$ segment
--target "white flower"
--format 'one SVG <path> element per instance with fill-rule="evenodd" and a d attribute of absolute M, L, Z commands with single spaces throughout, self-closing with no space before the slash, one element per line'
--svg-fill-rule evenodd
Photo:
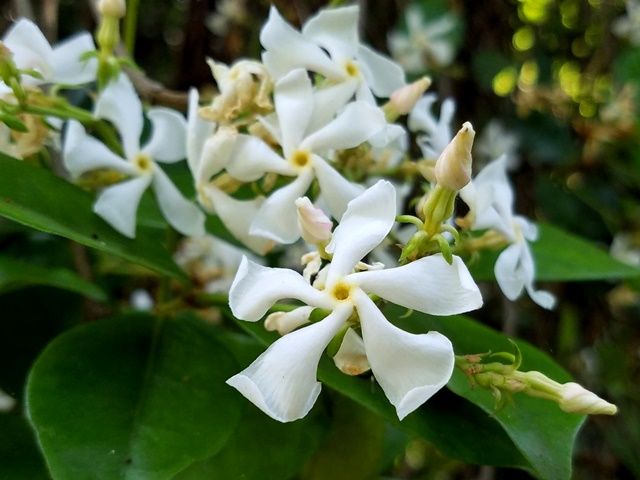
<path fill-rule="evenodd" d="M 617 36 L 628 39 L 631 44 L 635 46 L 640 46 L 640 2 L 636 0 L 626 0 L 626 15 L 617 19 L 612 25 L 612 30 Z"/>
<path fill-rule="evenodd" d="M 424 158 L 435 160 L 439 157 L 450 142 L 453 137 L 451 125 L 455 111 L 455 104 L 453 100 L 448 98 L 443 101 L 440 110 L 440 118 L 438 119 L 432 114 L 431 110 L 437 99 L 436 94 L 427 94 L 418 102 L 411 112 L 408 119 L 408 125 L 410 130 L 416 132 L 424 132 L 418 138 L 418 144 L 421 149 Z"/>
<path fill-rule="evenodd" d="M 401 267 L 385 270 L 353 271 L 359 261 L 384 239 L 395 222 L 395 190 L 389 182 L 380 181 L 350 203 L 327 248 L 333 259 L 326 271 L 326 281 L 322 290 L 312 287 L 297 273 L 287 269 L 263 267 L 244 260 L 230 291 L 230 306 L 234 315 L 241 320 L 259 321 L 276 301 L 286 298 L 297 299 L 310 306 L 331 310 L 330 314 L 322 320 L 289 333 L 275 342 L 247 368 L 226 381 L 271 417 L 282 422 L 292 421 L 307 415 L 322 389 L 316 378 L 317 365 L 325 348 L 353 314 L 357 313 L 367 360 L 376 379 L 402 419 L 417 408 L 447 383 L 454 365 L 454 356 L 450 340 L 436 332 L 416 335 L 405 332 L 388 322 L 368 294 L 373 294 L 404 307 L 436 315 L 451 315 L 479 308 L 482 303 L 480 293 L 463 262 L 456 256 L 450 266 L 441 255 L 430 256 Z"/>
<path fill-rule="evenodd" d="M 456 24 L 456 18 L 451 15 L 443 15 L 431 21 L 426 21 L 420 7 L 415 4 L 406 9 L 405 17 L 407 29 L 406 33 L 397 31 L 390 34 L 388 42 L 392 55 L 404 68 L 409 73 L 419 74 L 428 69 L 446 67 L 453 61 L 455 53 L 453 45 L 449 37 Z"/>
<path fill-rule="evenodd" d="M 495 120 L 491 120 L 484 128 L 476 144 L 476 150 L 486 163 L 497 158 L 503 154 L 507 156 L 507 168 L 510 170 L 516 169 L 520 160 L 517 153 L 519 141 L 517 135 L 504 127 L 501 123 Z"/>
<path fill-rule="evenodd" d="M 150 293 L 146 289 L 139 288 L 132 292 L 129 299 L 131 306 L 134 310 L 145 311 L 151 311 L 154 306 L 154 300 Z"/>
<path fill-rule="evenodd" d="M 621 232 L 614 236 L 610 249 L 611 256 L 623 263 L 640 268 L 640 242 L 636 235 L 631 233 Z"/>
<path fill-rule="evenodd" d="M 108 120 L 115 126 L 121 137 L 124 153 L 124 158 L 117 155 L 96 139 L 88 135 L 82 125 L 74 121 L 69 122 L 64 143 L 64 164 L 74 178 L 87 171 L 104 168 L 116 170 L 132 178 L 104 189 L 94 205 L 94 211 L 125 236 L 135 238 L 136 213 L 142 194 L 152 184 L 160 209 L 167 220 L 178 231 L 186 235 L 204 235 L 204 215 L 195 204 L 186 200 L 156 162 L 175 163 L 185 157 L 185 120 L 180 114 L 172 110 L 157 107 L 149 109 L 148 114 L 152 127 L 151 135 L 145 146 L 140 145 L 143 123 L 142 106 L 128 78 L 124 75 L 108 86 L 96 102 L 94 113 L 96 117 Z"/>
<path fill-rule="evenodd" d="M 9 412 L 14 408 L 16 404 L 16 400 L 12 397 L 0 389 L 0 413 L 4 413 Z"/>
<path fill-rule="evenodd" d="M 34 70 L 40 73 L 44 78 L 40 79 L 23 74 L 21 81 L 27 85 L 38 85 L 44 83 L 54 83 L 70 85 L 76 85 L 93 81 L 96 75 L 97 65 L 95 58 L 82 62 L 79 57 L 86 52 L 95 50 L 93 39 L 89 33 L 84 32 L 59 43 L 53 49 L 37 26 L 29 20 L 23 18 L 14 23 L 8 30 L 2 40 L 6 47 L 12 52 L 14 61 L 18 69 L 25 70 Z M 0 94 L 9 92 L 10 88 L 0 80 Z"/>
<path fill-rule="evenodd" d="M 317 244 L 330 241 L 331 233 L 333 226 L 331 221 L 320 208 L 315 207 L 311 202 L 308 197 L 300 197 L 295 202 L 298 218 L 298 226 L 300 230 L 302 238 L 308 243 L 313 244 Z"/>
<path fill-rule="evenodd" d="M 404 85 L 404 73 L 401 68 L 391 60 L 377 53 L 360 42 L 358 31 L 359 8 L 354 6 L 323 10 L 307 21 L 300 33 L 284 21 L 274 6 L 271 8 L 269 17 L 260 34 L 260 40 L 265 50 L 262 59 L 273 77 L 277 80 L 287 75 L 291 70 L 301 67 L 320 74 L 336 84 L 333 95 L 349 99 L 355 93 L 357 99 L 374 103 L 373 95 L 385 98 Z"/>
<path fill-rule="evenodd" d="M 264 200 L 263 196 L 248 200 L 238 200 L 225 193 L 211 182 L 212 177 L 221 172 L 230 161 L 237 135 L 236 130 L 229 128 L 221 128 L 216 131 L 216 124 L 199 118 L 198 91 L 192 88 L 189 93 L 189 104 L 186 141 L 187 161 L 193 177 L 200 204 L 209 212 L 217 214 L 222 222 L 237 239 L 257 253 L 265 255 L 274 245 L 273 240 L 267 239 L 249 234 L 250 226 Z"/>
<path fill-rule="evenodd" d="M 249 233 L 287 244 L 292 243 L 300 237 L 297 221 L 295 200 L 305 194 L 312 182 L 316 177 L 329 211 L 338 220 L 345 211 L 348 202 L 362 191 L 362 186 L 346 181 L 324 158 L 333 150 L 352 148 L 361 144 L 382 130 L 387 125 L 382 112 L 368 103 L 356 101 L 348 104 L 337 117 L 332 118 L 339 106 L 321 94 L 315 95 L 309 77 L 304 69 L 295 69 L 276 83 L 274 96 L 276 115 L 265 121 L 282 148 L 283 157 L 276 153 L 264 141 L 252 136 L 241 134 L 236 138 L 231 158 L 226 167 L 230 175 L 244 182 L 251 182 L 259 179 L 267 172 L 296 177 L 292 182 L 272 193 L 262 204 L 251 225 Z"/>
<path fill-rule="evenodd" d="M 537 239 L 538 231 L 537 226 L 522 216 L 513 215 L 514 195 L 506 173 L 507 158 L 502 156 L 489 164 L 464 188 L 460 192 L 461 197 L 469 207 L 474 229 L 493 229 L 501 233 L 510 244 L 499 256 L 494 267 L 494 272 L 499 285 L 505 296 L 511 300 L 517 299 L 525 289 L 534 302 L 546 309 L 552 309 L 555 304 L 555 297 L 548 292 L 535 289 L 533 283 L 535 279 L 535 262 L 528 243 Z"/>

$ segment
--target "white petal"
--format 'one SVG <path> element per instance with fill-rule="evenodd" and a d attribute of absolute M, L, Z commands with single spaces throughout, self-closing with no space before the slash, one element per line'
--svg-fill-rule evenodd
<path fill-rule="evenodd" d="M 318 89 L 314 91 L 314 101 L 313 114 L 307 132 L 313 132 L 319 129 L 331 121 L 339 110 L 342 109 L 353 96 L 358 84 L 357 79 L 352 79 L 327 87 Z"/>
<path fill-rule="evenodd" d="M 357 101 L 351 103 L 332 121 L 324 127 L 310 135 L 302 143 L 302 148 L 314 151 L 326 149 L 346 149 L 358 146 L 376 134 L 386 126 L 384 115 L 380 109 L 364 102 Z"/>
<path fill-rule="evenodd" d="M 360 45 L 358 52 L 358 61 L 368 85 L 376 96 L 380 97 L 387 98 L 396 90 L 405 85 L 405 78 L 404 73 L 401 67 L 390 59 L 378 53 L 364 45 Z"/>
<path fill-rule="evenodd" d="M 53 52 L 51 46 L 37 26 L 30 20 L 23 18 L 13 24 L 8 30 L 2 40 L 5 45 L 13 54 L 13 59 L 16 65 L 20 69 L 34 69 L 40 72 L 44 77 L 45 81 L 50 81 L 50 78 L 53 73 Z"/>
<path fill-rule="evenodd" d="M 357 263 L 368 253 L 381 243 L 391 229 L 395 220 L 396 211 L 395 190 L 392 184 L 387 181 L 381 180 L 351 201 L 340 223 L 334 231 L 331 242 L 326 248 L 327 252 L 332 253 L 333 257 L 329 269 L 327 284 L 331 285 L 335 280 L 351 272 Z"/>
<path fill-rule="evenodd" d="M 152 125 L 151 137 L 142 150 L 147 153 L 155 160 L 168 163 L 180 161 L 186 157 L 186 121 L 182 115 L 175 111 L 167 108 L 155 107 L 148 110 L 148 116 Z"/>
<path fill-rule="evenodd" d="M 304 417 L 312 408 L 321 390 L 321 385 L 316 379 L 318 363 L 323 352 L 329 342 L 350 314 L 352 309 L 351 305 L 345 304 L 321 321 L 286 335 L 275 342 L 246 369 L 229 379 L 227 383 L 235 388 L 265 413 L 279 422 L 289 422 Z"/>
<path fill-rule="evenodd" d="M 241 263 L 229 293 L 229 305 L 235 317 L 242 320 L 257 321 L 262 318 L 274 303 L 282 299 L 295 299 L 300 300 L 306 304 L 323 308 L 331 308 L 331 302 L 325 294 L 309 285 L 300 274 L 290 269 L 265 267 L 249 260 L 244 257 Z"/>
<path fill-rule="evenodd" d="M 242 134 L 237 136 L 229 162 L 226 167 L 228 172 L 234 177 L 242 181 L 249 182 L 257 180 L 269 172 L 277 173 L 282 175 L 293 176 L 296 172 L 292 165 L 281 157 L 275 152 L 263 141 L 255 137 L 248 135 Z"/>
<path fill-rule="evenodd" d="M 310 322 L 309 318 L 314 308 L 310 306 L 302 306 L 287 312 L 284 311 L 271 313 L 265 320 L 264 326 L 267 331 L 277 331 L 282 336 L 291 332 L 304 325 Z"/>
<path fill-rule="evenodd" d="M 139 143 L 143 125 L 142 106 L 140 101 L 129 79 L 125 74 L 121 74 L 117 80 L 108 85 L 97 100 L 94 113 L 97 117 L 109 120 L 113 124 L 120 134 L 126 156 L 130 159 L 139 152 L 140 147 Z"/>
<path fill-rule="evenodd" d="M 89 33 L 84 32 L 59 43 L 53 48 L 52 57 L 54 72 L 52 80 L 57 83 L 72 85 L 87 83 L 95 80 L 97 71 L 97 61 L 94 57 L 84 61 L 80 60 L 81 55 L 87 52 L 96 50 L 92 37 Z"/>
<path fill-rule="evenodd" d="M 144 175 L 115 185 L 107 188 L 101 193 L 93 207 L 93 211 L 100 216 L 122 234 L 130 238 L 135 238 L 137 209 L 142 195 L 152 180 L 150 175 Z"/>
<path fill-rule="evenodd" d="M 313 171 L 310 167 L 301 172 L 293 182 L 277 190 L 268 197 L 262 205 L 251 226 L 249 233 L 271 239 L 280 243 L 287 244 L 295 242 L 301 236 L 298 227 L 295 200 L 306 193 L 313 179 Z"/>
<path fill-rule="evenodd" d="M 358 33 L 359 6 L 349 6 L 340 8 L 324 9 L 305 23 L 302 32 L 305 38 L 309 39 L 327 50 L 331 56 L 332 60 L 339 63 L 350 60 L 355 56 L 359 44 Z"/>
<path fill-rule="evenodd" d="M 274 102 L 280 128 L 281 142 L 285 157 L 289 156 L 293 151 L 299 147 L 309 123 L 313 111 L 314 101 L 311 82 L 305 70 L 296 68 L 284 77 L 275 85 L 274 94 Z"/>
<path fill-rule="evenodd" d="M 160 167 L 156 165 L 153 174 L 153 185 L 156 198 L 159 206 L 165 218 L 176 230 L 185 235 L 190 236 L 199 236 L 205 234 L 204 224 L 205 220 L 205 214 L 193 203 L 184 198 L 184 197 Z"/>
<path fill-rule="evenodd" d="M 203 186 L 203 194 L 209 199 L 213 206 L 213 210 L 219 217 L 222 222 L 233 235 L 241 242 L 258 254 L 263 255 L 273 248 L 274 244 L 273 240 L 250 235 L 249 232 L 250 226 L 264 201 L 264 197 L 259 197 L 249 200 L 238 200 L 226 194 L 212 185 Z"/>
<path fill-rule="evenodd" d="M 358 284 L 366 293 L 372 293 L 398 305 L 433 315 L 453 315 L 477 309 L 482 305 L 481 295 L 464 262 L 458 257 L 454 255 L 452 265 L 448 264 L 441 254 L 422 258 L 403 266 L 384 270 L 359 272 L 348 276 L 348 280 Z"/>
<path fill-rule="evenodd" d="M 238 135 L 235 128 L 224 127 L 220 127 L 214 134 L 208 137 L 202 146 L 196 169 L 193 173 L 196 186 L 199 187 L 209 182 L 213 176 L 217 174 L 229 164 L 234 148 L 236 139 Z"/>
<path fill-rule="evenodd" d="M 509 246 L 501 252 L 494 266 L 494 273 L 497 281 L 502 291 L 507 298 L 513 301 L 519 297 L 525 285 L 524 271 L 520 267 L 520 263 L 522 252 L 522 244 L 516 243 Z"/>
<path fill-rule="evenodd" d="M 63 158 L 65 167 L 74 178 L 85 172 L 97 169 L 104 168 L 113 169 L 129 175 L 136 175 L 136 170 L 131 164 L 114 153 L 98 140 L 88 135 L 83 126 L 78 122 L 69 120 L 64 139 L 64 143 Z"/>
<path fill-rule="evenodd" d="M 202 158 L 202 152 L 206 139 L 213 134 L 215 128 L 215 124 L 211 122 L 202 120 L 199 115 L 199 95 L 197 89 L 192 88 L 189 90 L 188 105 L 187 130 L 186 151 L 187 149 L 187 160 L 191 171 L 194 175 L 198 172 L 200 163 Z"/>
<path fill-rule="evenodd" d="M 364 191 L 364 187 L 360 185 L 347 180 L 324 160 L 320 157 L 314 154 L 313 161 L 313 167 L 325 202 L 332 216 L 337 219 L 341 219 L 347 207 L 348 203 Z"/>
<path fill-rule="evenodd" d="M 446 385 L 453 372 L 455 358 L 451 342 L 444 336 L 436 332 L 415 335 L 405 332 L 389 323 L 377 307 L 365 293 L 359 290 L 354 293 L 356 306 L 360 319 L 367 357 L 374 375 L 389 400 L 395 407 L 400 420 L 419 407 L 439 390 Z"/>
<path fill-rule="evenodd" d="M 344 73 L 327 55 L 319 46 L 304 38 L 301 33 L 292 28 L 280 15 L 276 8 L 271 6 L 268 20 L 263 27 L 260 34 L 260 42 L 267 51 L 263 58 L 263 62 L 274 78 L 279 78 L 297 67 L 303 67 L 322 74 L 332 79 L 340 79 L 344 78 Z"/>
<path fill-rule="evenodd" d="M 333 358 L 336 367 L 344 373 L 348 375 L 359 375 L 371 369 L 366 354 L 364 342 L 358 334 L 350 327 L 345 334 L 345 335 L 338 351 Z"/>

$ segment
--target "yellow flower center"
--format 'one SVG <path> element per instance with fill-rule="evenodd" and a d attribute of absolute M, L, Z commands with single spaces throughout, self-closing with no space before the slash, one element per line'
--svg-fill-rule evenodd
<path fill-rule="evenodd" d="M 348 299 L 350 295 L 352 286 L 340 280 L 338 283 L 336 283 L 332 289 L 331 293 L 336 300 L 341 301 Z"/>
<path fill-rule="evenodd" d="M 146 154 L 142 153 L 138 153 L 134 158 L 133 162 L 136 168 L 142 173 L 150 173 L 153 167 L 153 162 L 151 158 Z"/>
<path fill-rule="evenodd" d="M 351 61 L 347 61 L 344 67 L 346 72 L 348 76 L 353 77 L 357 77 L 359 74 L 359 69 L 357 65 Z"/>
<path fill-rule="evenodd" d="M 306 166 L 310 163 L 311 157 L 310 151 L 302 150 L 297 150 L 290 156 L 290 161 L 294 166 L 298 168 L 302 168 Z"/>

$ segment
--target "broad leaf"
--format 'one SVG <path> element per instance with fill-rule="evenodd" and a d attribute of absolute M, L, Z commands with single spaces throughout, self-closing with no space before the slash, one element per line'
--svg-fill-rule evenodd
<path fill-rule="evenodd" d="M 222 448 L 235 428 L 240 416 L 240 405 L 233 393 L 223 382 L 239 368 L 232 356 L 216 338 L 210 326 L 190 318 L 164 320 L 145 315 L 128 315 L 77 327 L 56 338 L 35 362 L 27 384 L 28 413 L 54 479 L 168 479 L 191 464 L 214 454 Z"/>
<path fill-rule="evenodd" d="M 135 263 L 145 266 L 163 274 L 175 277 L 185 277 L 172 260 L 170 255 L 158 240 L 158 230 L 138 225 L 137 238 L 133 240 L 122 236 L 92 211 L 93 198 L 90 194 L 45 170 L 0 154 L 0 215 L 38 230 L 66 237 L 88 246 L 113 254 Z"/>
<path fill-rule="evenodd" d="M 4 292 L 28 286 L 38 285 L 55 287 L 73 292 L 78 293 L 94 300 L 105 301 L 107 297 L 106 293 L 98 286 L 84 279 L 74 272 L 63 268 L 47 268 L 24 262 L 4 256 L 0 256 L 0 292 Z"/>
<path fill-rule="evenodd" d="M 45 480 L 50 478 L 47 472 L 42 456 L 37 447 L 34 436 L 26 420 L 16 412 L 10 413 L 0 413 L 0 477 L 4 480 Z"/>
<path fill-rule="evenodd" d="M 605 251 L 585 240 L 565 232 L 558 228 L 547 224 L 539 224 L 540 234 L 539 239 L 531 244 L 532 251 L 536 264 L 536 279 L 542 281 L 570 281 L 609 280 L 640 277 L 640 269 L 629 266 L 620 262 L 612 257 Z M 470 270 L 476 280 L 494 280 L 493 268 L 499 252 L 481 252 L 477 261 L 470 263 Z"/>

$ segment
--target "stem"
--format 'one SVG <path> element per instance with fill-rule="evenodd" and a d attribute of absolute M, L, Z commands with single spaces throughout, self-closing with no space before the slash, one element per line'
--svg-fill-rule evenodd
<path fill-rule="evenodd" d="M 124 22 L 124 43 L 129 56 L 133 58 L 134 56 L 135 43 L 136 39 L 137 22 L 139 6 L 139 0 L 127 0 L 127 10 Z"/>

